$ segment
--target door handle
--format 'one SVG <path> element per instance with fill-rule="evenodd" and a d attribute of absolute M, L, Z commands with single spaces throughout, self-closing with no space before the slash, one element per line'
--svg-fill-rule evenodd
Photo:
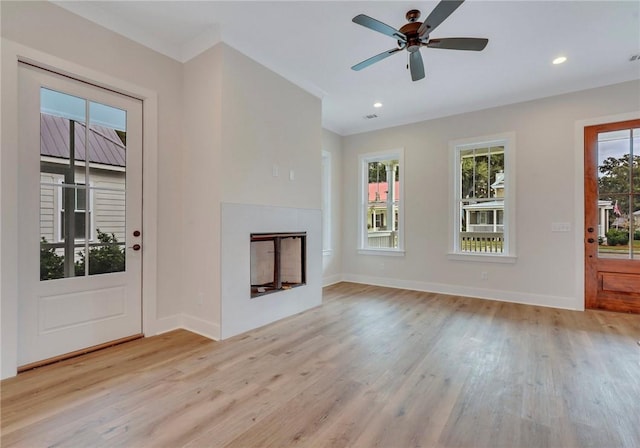
<path fill-rule="evenodd" d="M 141 245 L 139 244 L 135 244 L 132 246 L 129 247 L 135 251 L 139 251 L 141 249 Z"/>
<path fill-rule="evenodd" d="M 595 242 L 594 238 L 588 238 L 587 241 L 589 243 L 593 243 Z"/>
<path fill-rule="evenodd" d="M 593 233 L 594 232 L 594 228 L 593 227 L 590 227 L 586 230 L 590 233 Z"/>

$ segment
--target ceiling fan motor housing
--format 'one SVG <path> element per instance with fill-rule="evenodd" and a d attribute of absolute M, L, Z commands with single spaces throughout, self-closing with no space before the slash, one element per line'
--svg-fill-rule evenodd
<path fill-rule="evenodd" d="M 407 38 L 406 48 L 409 52 L 413 52 L 418 51 L 420 47 L 423 43 L 419 36 L 418 30 L 422 24 L 421 22 L 410 22 L 401 27 L 399 31 L 404 34 Z"/>

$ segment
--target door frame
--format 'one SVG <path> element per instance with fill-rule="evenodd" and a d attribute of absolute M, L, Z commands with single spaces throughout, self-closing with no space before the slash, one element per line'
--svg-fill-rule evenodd
<path fill-rule="evenodd" d="M 0 378 L 5 378 L 17 375 L 18 343 L 18 272 L 16 264 L 18 257 L 18 222 L 17 218 L 18 188 L 17 166 L 18 154 L 18 65 L 22 62 L 85 82 L 89 84 L 136 98 L 142 101 L 143 151 L 142 231 L 145 239 L 145 253 L 142 264 L 142 332 L 148 336 L 167 330 L 156 318 L 157 302 L 157 274 L 158 158 L 158 99 L 155 91 L 2 38 L 1 71 L 2 86 L 1 113 L 2 132 L 0 170 L 2 215 L 0 239 L 1 253 L 0 306 L 2 353 Z"/>
<path fill-rule="evenodd" d="M 574 176 L 575 206 L 574 224 L 575 264 L 575 275 L 576 309 L 584 311 L 586 302 L 585 291 L 585 252 L 584 243 L 585 227 L 584 223 L 585 219 L 585 209 L 584 204 L 585 200 L 584 183 L 584 133 L 586 127 L 608 123 L 619 122 L 640 119 L 640 111 L 619 114 L 602 116 L 583 120 L 576 121 L 574 128 Z"/>

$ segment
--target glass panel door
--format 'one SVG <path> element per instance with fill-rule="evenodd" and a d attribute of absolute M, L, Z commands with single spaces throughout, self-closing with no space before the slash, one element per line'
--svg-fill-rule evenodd
<path fill-rule="evenodd" d="M 40 281 L 125 271 L 126 200 L 126 111 L 43 87 L 40 94 Z"/>
<path fill-rule="evenodd" d="M 597 154 L 598 222 L 598 258 L 627 259 L 640 258 L 640 214 L 639 210 L 640 200 L 640 129 L 626 129 L 598 133 Z"/>

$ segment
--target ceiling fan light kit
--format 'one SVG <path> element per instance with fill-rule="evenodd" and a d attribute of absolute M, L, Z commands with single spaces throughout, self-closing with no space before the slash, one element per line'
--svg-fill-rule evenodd
<path fill-rule="evenodd" d="M 419 10 L 414 9 L 407 12 L 405 16 L 408 22 L 398 30 L 384 23 L 363 14 L 358 15 L 351 20 L 355 23 L 384 34 L 397 40 L 397 47 L 369 58 L 351 67 L 354 71 L 359 71 L 400 51 L 407 50 L 409 54 L 409 68 L 413 82 L 425 78 L 424 65 L 420 50 L 423 46 L 432 48 L 474 51 L 482 51 L 488 43 L 488 39 L 480 38 L 452 38 L 430 39 L 430 33 L 446 19 L 462 4 L 465 0 L 442 0 L 422 23 L 418 21 L 421 14 Z"/>

